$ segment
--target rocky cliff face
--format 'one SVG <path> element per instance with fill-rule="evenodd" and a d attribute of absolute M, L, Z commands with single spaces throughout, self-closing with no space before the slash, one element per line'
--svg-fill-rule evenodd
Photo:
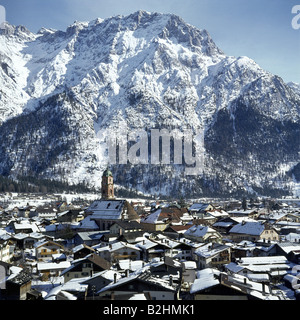
<path fill-rule="evenodd" d="M 140 11 L 128 16 L 119 16 L 103 20 L 99 19 L 89 22 L 76 22 L 65 31 L 42 29 L 35 35 L 25 28 L 7 25 L 7 29 L 0 36 L 0 174 L 15 177 L 19 175 L 30 175 L 67 181 L 73 183 L 84 181 L 93 186 L 100 186 L 100 177 L 109 160 L 104 139 L 112 128 L 127 127 L 129 132 L 136 129 L 142 129 L 148 132 L 154 128 L 179 129 L 190 128 L 194 132 L 203 131 L 205 152 L 203 174 L 195 176 L 184 176 L 185 165 L 171 165 L 133 164 L 111 166 L 117 183 L 129 189 L 137 189 L 146 193 L 194 196 L 249 193 L 276 194 L 288 191 L 297 192 L 299 177 L 297 169 L 300 149 L 300 97 L 297 85 L 285 84 L 281 78 L 264 70 L 248 57 L 228 57 L 215 44 L 206 30 L 200 30 L 186 23 L 178 16 Z"/>

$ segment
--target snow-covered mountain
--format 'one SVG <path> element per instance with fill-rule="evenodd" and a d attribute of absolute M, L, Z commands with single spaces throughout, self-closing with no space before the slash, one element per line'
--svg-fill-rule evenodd
<path fill-rule="evenodd" d="M 296 92 L 299 94 L 300 94 L 300 85 L 299 83 L 291 82 L 286 83 Z"/>
<path fill-rule="evenodd" d="M 248 57 L 227 57 L 215 44 L 206 30 L 200 30 L 186 23 L 176 15 L 139 11 L 128 16 L 119 16 L 87 22 L 76 22 L 64 31 L 41 29 L 36 35 L 23 27 L 7 26 L 0 36 L 0 145 L 0 174 L 13 176 L 27 175 L 66 180 L 70 183 L 84 182 L 100 187 L 101 173 L 109 161 L 103 138 L 110 133 L 109 128 L 126 127 L 130 130 L 141 128 L 145 130 L 156 128 L 192 128 L 196 133 L 199 129 L 205 131 L 205 165 L 203 176 L 184 176 L 184 165 L 118 165 L 112 166 L 117 183 L 131 189 L 136 189 L 155 194 L 185 194 L 189 196 L 202 195 L 237 194 L 243 191 L 274 194 L 274 190 L 296 190 L 298 179 L 293 170 L 299 162 L 300 112 L 300 93 L 294 87 L 288 85 L 279 77 L 264 70 Z"/>

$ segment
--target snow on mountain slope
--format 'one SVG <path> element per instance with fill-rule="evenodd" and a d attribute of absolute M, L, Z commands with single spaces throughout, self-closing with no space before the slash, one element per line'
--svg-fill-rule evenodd
<path fill-rule="evenodd" d="M 293 82 L 290 82 L 286 84 L 293 89 L 296 93 L 300 95 L 300 84 L 298 83 Z"/>
<path fill-rule="evenodd" d="M 285 84 L 281 78 L 265 71 L 248 57 L 228 57 L 215 44 L 206 30 L 200 30 L 186 23 L 175 15 L 139 11 L 131 15 L 100 19 L 89 22 L 76 22 L 64 31 L 42 29 L 35 35 L 24 28 L 10 26 L 0 37 L 0 102 L 1 116 L 0 173 L 13 176 L 30 175 L 66 180 L 72 183 L 84 181 L 100 187 L 100 174 L 107 164 L 107 154 L 103 141 L 110 128 L 127 125 L 128 129 L 179 128 L 191 127 L 195 132 L 200 128 L 206 131 L 207 158 L 205 170 L 206 176 L 188 180 L 181 175 L 183 169 L 175 166 L 114 166 L 117 181 L 124 186 L 158 194 L 169 193 L 171 188 L 182 190 L 190 190 L 194 193 L 221 191 L 226 188 L 241 189 L 251 189 L 253 184 L 262 189 L 263 181 L 277 179 L 281 166 L 287 162 L 282 153 L 273 162 L 271 146 L 277 145 L 282 150 L 289 144 L 289 163 L 297 163 L 299 147 L 289 140 L 297 140 L 299 132 L 300 97 L 298 92 Z M 258 164 L 250 171 L 248 162 L 244 168 L 237 169 L 245 160 L 241 150 L 252 152 L 251 160 Z M 262 156 L 266 144 L 270 163 L 266 164 Z M 232 166 L 232 162 L 226 150 L 230 150 L 238 165 Z M 290 185 L 289 177 L 281 186 Z M 251 127 L 245 121 L 245 117 L 250 119 Z M 261 127 L 253 130 L 259 122 Z M 229 139 L 223 136 L 226 131 Z M 271 166 L 273 171 L 267 172 Z M 268 135 L 268 141 L 263 140 Z"/>

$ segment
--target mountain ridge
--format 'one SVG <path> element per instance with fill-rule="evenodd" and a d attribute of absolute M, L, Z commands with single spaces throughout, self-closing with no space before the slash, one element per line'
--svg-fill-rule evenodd
<path fill-rule="evenodd" d="M 0 174 L 9 176 L 26 175 L 58 179 L 62 177 L 70 183 L 86 182 L 99 188 L 101 171 L 105 169 L 108 160 L 104 140 L 110 129 L 125 126 L 130 130 L 139 129 L 189 127 L 195 132 L 200 128 L 205 132 L 206 155 L 204 176 L 193 177 L 189 180 L 182 176 L 183 166 L 117 165 L 113 167 L 117 182 L 126 187 L 156 194 L 174 192 L 195 194 L 250 192 L 262 191 L 265 185 L 288 193 L 298 188 L 290 173 L 299 161 L 299 148 L 295 142 L 299 136 L 300 96 L 295 87 L 285 84 L 281 78 L 264 70 L 248 57 L 228 57 L 217 47 L 205 29 L 198 29 L 186 23 L 179 17 L 172 14 L 162 14 L 139 11 L 127 16 L 119 16 L 87 22 L 76 22 L 64 31 L 42 28 L 36 35 L 23 27 L 9 27 L 7 33 L 0 35 L 0 81 L 0 109 L 2 114 L 0 130 Z M 238 174 L 226 150 L 231 150 L 237 166 L 243 165 Z M 241 150 L 253 158 L 256 168 L 249 167 L 249 162 Z M 268 150 L 267 155 L 269 164 L 265 164 L 264 149 Z M 278 146 L 279 151 L 272 151 L 271 146 Z M 246 124 L 249 117 L 252 127 Z M 228 131 L 228 139 L 223 135 Z"/>

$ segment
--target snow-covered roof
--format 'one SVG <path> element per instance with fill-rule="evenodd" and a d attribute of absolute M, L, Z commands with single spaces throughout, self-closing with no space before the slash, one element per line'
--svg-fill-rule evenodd
<path fill-rule="evenodd" d="M 189 207 L 189 211 L 195 211 L 204 210 L 210 205 L 206 203 L 195 203 L 193 204 Z"/>
<path fill-rule="evenodd" d="M 208 214 L 209 215 L 210 215 L 216 218 L 227 217 L 230 215 L 225 211 L 223 210 L 220 211 L 216 210 L 213 211 L 209 211 Z"/>
<path fill-rule="evenodd" d="M 96 248 L 97 252 L 108 251 L 113 252 L 120 249 L 125 248 L 127 248 L 131 250 L 135 250 L 139 251 L 142 250 L 138 247 L 134 245 L 129 244 L 124 242 L 118 241 L 118 242 L 110 244 L 107 246 L 103 247 L 99 247 L 93 246 L 93 248 Z"/>
<path fill-rule="evenodd" d="M 95 221 L 92 219 L 91 218 L 90 214 L 89 216 L 88 216 L 79 222 L 78 229 L 83 229 L 98 230 L 99 228 Z"/>
<path fill-rule="evenodd" d="M 29 220 L 25 219 L 26 220 L 18 220 L 18 222 L 14 222 L 14 226 L 15 230 L 30 229 L 34 232 L 38 232 L 40 231 L 36 223 L 32 222 L 32 224 Z"/>
<path fill-rule="evenodd" d="M 277 243 L 277 244 L 284 252 L 288 254 L 289 253 L 293 251 L 299 251 L 300 249 L 300 243 L 286 242 L 280 242 L 282 243 Z"/>
<path fill-rule="evenodd" d="M 216 270 L 211 268 L 206 268 L 208 269 L 204 269 L 197 272 L 197 278 L 192 285 L 190 289 L 190 293 L 193 294 L 195 293 L 206 289 L 217 285 L 220 283 L 217 277 L 215 277 L 219 275 L 219 271 Z"/>
<path fill-rule="evenodd" d="M 34 248 L 38 248 L 47 244 L 48 243 L 52 243 L 50 244 L 55 245 L 62 248 L 64 247 L 58 243 L 55 242 L 50 240 L 45 239 L 41 239 L 41 240 L 37 242 L 34 244 Z"/>
<path fill-rule="evenodd" d="M 121 269 L 126 270 L 130 270 L 134 271 L 139 269 L 143 267 L 145 263 L 144 261 L 140 260 L 133 261 L 130 259 L 123 259 L 119 261 L 119 265 Z"/>
<path fill-rule="evenodd" d="M 55 287 L 46 295 L 44 299 L 47 300 L 56 300 L 56 296 L 60 293 L 61 293 L 67 298 L 65 299 L 75 300 L 76 296 L 71 293 L 79 293 L 86 292 L 88 285 L 82 283 L 84 279 L 82 278 L 74 278 L 64 284 Z"/>
<path fill-rule="evenodd" d="M 121 217 L 123 209 L 125 202 L 125 200 L 96 200 L 89 206 L 87 210 L 88 212 L 92 212 L 92 218 L 98 219 L 115 220 L 121 219 Z"/>
<path fill-rule="evenodd" d="M 146 223 L 151 223 L 153 224 L 162 223 L 162 221 L 158 221 L 159 217 L 161 213 L 162 209 L 157 209 L 156 211 L 148 215 L 148 216 L 141 220 L 141 222 Z"/>
<path fill-rule="evenodd" d="M 228 211 L 228 213 L 233 215 L 236 214 L 244 215 L 248 215 L 252 213 L 257 211 L 257 209 L 246 209 L 248 210 L 240 209 L 236 209 L 238 210 L 234 210 Z"/>
<path fill-rule="evenodd" d="M 117 280 L 121 279 L 121 277 L 122 277 L 120 273 L 113 270 L 105 270 L 103 271 L 92 274 L 94 275 L 90 277 L 89 278 L 84 280 L 82 283 L 86 283 L 95 278 L 100 277 L 104 278 L 110 281 L 114 281 L 115 277 L 116 277 Z"/>
<path fill-rule="evenodd" d="M 224 245 L 218 244 L 214 246 L 213 247 L 211 243 L 208 243 L 196 249 L 194 253 L 198 256 L 206 258 L 208 258 L 220 253 L 221 252 L 229 248 L 227 245 Z"/>
<path fill-rule="evenodd" d="M 170 290 L 174 291 L 175 290 L 175 286 L 174 285 L 170 285 L 169 281 L 159 278 L 152 276 L 150 273 L 146 272 L 141 272 L 143 273 L 137 272 L 139 273 L 133 273 L 131 274 L 127 277 L 122 278 L 119 280 L 115 282 L 109 284 L 97 292 L 98 294 L 118 287 L 121 285 L 128 283 L 137 279 L 144 281 L 150 282 L 151 284 L 155 284 L 159 286 L 163 290 Z"/>
<path fill-rule="evenodd" d="M 185 270 L 193 270 L 197 268 L 196 262 L 194 261 L 183 261 L 182 264 L 183 265 Z"/>
<path fill-rule="evenodd" d="M 263 224 L 259 222 L 242 222 L 232 227 L 229 232 L 231 233 L 235 233 L 253 235 L 261 235 L 265 228 L 264 224 Z"/>
<path fill-rule="evenodd" d="M 78 232 L 77 235 L 79 237 L 84 241 L 95 240 L 99 240 L 104 234 L 109 233 L 106 231 L 87 231 L 83 232 Z"/>
<path fill-rule="evenodd" d="M 275 264 L 284 264 L 289 263 L 288 259 L 284 256 L 260 256 L 258 257 L 244 257 L 240 258 L 240 263 L 244 265 L 256 265 Z"/>
<path fill-rule="evenodd" d="M 37 263 L 37 268 L 39 271 L 50 270 L 55 270 L 60 269 L 58 270 L 64 269 L 70 267 L 71 263 L 68 261 L 63 261 L 58 263 L 54 262 L 41 262 Z"/>
<path fill-rule="evenodd" d="M 147 250 L 154 247 L 158 245 L 159 244 L 155 242 L 148 239 L 144 239 L 144 240 L 136 244 L 136 246 L 142 249 Z"/>
<path fill-rule="evenodd" d="M 228 263 L 230 264 L 225 265 L 225 268 L 230 271 L 234 273 L 237 273 L 245 269 L 245 266 L 242 266 L 237 264 L 233 262 Z"/>
<path fill-rule="evenodd" d="M 253 281 L 260 282 L 269 281 L 270 279 L 270 278 L 269 274 L 265 273 L 249 273 L 248 275 L 247 273 L 247 277 L 251 280 Z"/>
<path fill-rule="evenodd" d="M 196 237 L 203 237 L 208 233 L 217 233 L 217 231 L 212 228 L 208 226 L 198 225 L 193 225 L 192 227 L 187 230 L 184 234 L 184 235 Z"/>

